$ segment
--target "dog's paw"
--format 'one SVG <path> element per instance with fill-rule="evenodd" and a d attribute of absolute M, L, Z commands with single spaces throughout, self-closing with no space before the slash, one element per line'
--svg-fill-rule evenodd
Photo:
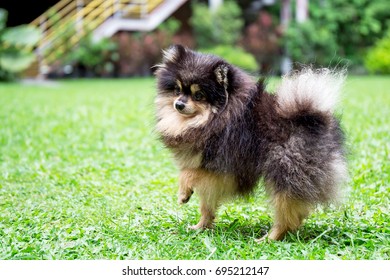
<path fill-rule="evenodd" d="M 214 229 L 214 225 L 212 224 L 206 224 L 199 222 L 201 223 L 195 224 L 197 225 L 189 226 L 190 231 L 191 230 L 199 230 Z"/>
<path fill-rule="evenodd" d="M 262 237 L 258 239 L 255 239 L 256 242 L 259 243 L 277 241 L 279 241 L 283 239 L 286 233 L 286 230 L 281 230 L 277 227 L 273 227 L 271 230 Z"/>
<path fill-rule="evenodd" d="M 193 193 L 192 189 L 191 191 L 187 192 L 184 193 L 184 192 L 179 193 L 178 200 L 178 202 L 180 205 L 185 204 L 189 201 Z"/>
<path fill-rule="evenodd" d="M 197 225 L 189 226 L 188 228 L 191 230 L 202 230 L 207 229 L 205 227 L 201 226 L 198 224 Z"/>
<path fill-rule="evenodd" d="M 268 233 L 266 234 L 262 237 L 257 239 L 255 239 L 255 242 L 260 244 L 266 242 L 270 242 L 274 240 L 272 239 L 270 239 Z"/>

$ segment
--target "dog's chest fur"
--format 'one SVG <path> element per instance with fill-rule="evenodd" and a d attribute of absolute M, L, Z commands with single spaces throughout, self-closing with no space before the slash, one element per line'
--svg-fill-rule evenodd
<path fill-rule="evenodd" d="M 181 146 L 183 147 L 178 148 L 174 148 L 172 149 L 174 157 L 175 160 L 178 166 L 182 169 L 196 169 L 201 167 L 202 161 L 202 153 L 200 152 L 195 151 L 189 147 L 185 147 L 186 145 Z"/>

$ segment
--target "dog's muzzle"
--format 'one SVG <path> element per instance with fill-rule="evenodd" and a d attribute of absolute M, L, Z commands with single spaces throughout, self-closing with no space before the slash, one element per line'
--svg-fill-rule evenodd
<path fill-rule="evenodd" d="M 179 100 L 177 100 L 174 105 L 175 109 L 179 111 L 180 112 L 182 112 L 185 108 L 186 104 L 185 106 L 185 103 Z"/>

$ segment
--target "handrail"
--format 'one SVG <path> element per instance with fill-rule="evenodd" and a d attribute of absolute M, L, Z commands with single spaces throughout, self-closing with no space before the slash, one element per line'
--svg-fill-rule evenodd
<path fill-rule="evenodd" d="M 72 2 L 76 2 L 73 0 L 61 0 L 45 12 L 30 23 L 32 25 L 39 25 L 41 21 L 41 18 L 47 16 L 50 12 L 51 10 L 55 11 L 59 11 L 63 8 L 68 5 Z"/>
<path fill-rule="evenodd" d="M 37 50 L 38 55 L 41 65 L 49 65 L 55 61 L 68 50 L 72 48 L 89 32 L 93 31 L 108 19 L 114 16 L 144 18 L 159 5 L 164 1 L 162 0 L 61 0 L 29 24 L 39 27 L 42 33 L 42 38 L 39 43 Z"/>

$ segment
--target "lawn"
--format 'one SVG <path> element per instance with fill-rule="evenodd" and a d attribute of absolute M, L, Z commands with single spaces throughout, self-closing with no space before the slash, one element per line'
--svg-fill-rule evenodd
<path fill-rule="evenodd" d="M 271 212 L 261 187 L 253 197 L 232 202 L 221 207 L 215 229 L 202 232 L 188 231 L 188 225 L 196 223 L 199 217 L 197 196 L 181 208 L 176 204 L 177 172 L 169 153 L 158 140 L 153 130 L 154 122 L 153 100 L 155 92 L 153 79 L 62 81 L 54 84 L 42 85 L 0 84 L 0 259 L 390 259 L 390 77 L 351 77 L 347 81 L 340 110 L 347 135 L 350 153 L 350 172 L 349 193 L 342 206 L 319 210 L 310 217 L 299 231 L 286 237 L 285 241 L 258 244 L 253 240 L 265 233 L 271 226 Z"/>

